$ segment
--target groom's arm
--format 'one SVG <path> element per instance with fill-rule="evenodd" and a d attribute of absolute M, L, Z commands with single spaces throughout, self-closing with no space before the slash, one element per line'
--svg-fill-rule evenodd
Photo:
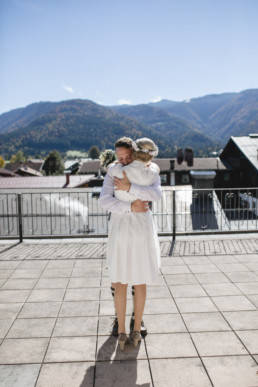
<path fill-rule="evenodd" d="M 102 208 L 109 212 L 117 213 L 140 212 L 147 212 L 149 207 L 147 201 L 136 200 L 133 202 L 125 202 L 120 200 L 113 197 L 114 191 L 114 183 L 112 177 L 106 174 L 101 192 L 99 201 Z"/>
<path fill-rule="evenodd" d="M 115 183 L 116 189 L 126 191 L 132 194 L 139 199 L 147 201 L 159 201 L 162 197 L 162 191 L 161 186 L 160 177 L 158 174 L 156 180 L 152 185 L 148 186 L 138 185 L 130 182 L 126 175 L 126 174 L 123 170 L 123 174 L 124 178 L 122 179 L 121 179 L 114 177 L 114 181 Z"/>
<path fill-rule="evenodd" d="M 102 208 L 109 212 L 118 213 L 122 213 L 131 212 L 131 204 L 132 203 L 128 202 L 121 201 L 113 196 L 114 194 L 114 185 L 113 178 L 107 174 L 106 173 L 101 191 L 99 201 Z"/>

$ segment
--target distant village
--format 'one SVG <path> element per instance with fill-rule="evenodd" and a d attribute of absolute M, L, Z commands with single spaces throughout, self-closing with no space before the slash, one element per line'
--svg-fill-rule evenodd
<path fill-rule="evenodd" d="M 175 186 L 190 185 L 194 188 L 243 188 L 258 187 L 258 134 L 250 134 L 249 136 L 237 137 L 231 137 L 218 157 L 200 158 L 194 157 L 194 149 L 178 149 L 177 158 L 157 158 L 152 161 L 160 167 L 161 184 L 164 186 Z M 64 161 L 64 166 L 65 170 L 63 175 L 55 176 L 44 176 L 42 172 L 45 160 L 36 159 L 30 159 L 23 162 L 12 162 L 6 163 L 4 167 L 0 169 L 0 189 L 25 189 L 54 188 L 58 189 L 65 188 L 102 187 L 105 171 L 101 168 L 99 159 L 77 159 Z"/>

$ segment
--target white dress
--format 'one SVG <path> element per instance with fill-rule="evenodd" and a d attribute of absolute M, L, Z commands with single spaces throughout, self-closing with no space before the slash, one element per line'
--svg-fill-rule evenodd
<path fill-rule="evenodd" d="M 151 284 L 157 282 L 160 264 L 160 251 L 158 238 L 152 216 L 152 212 L 149 210 L 145 213 L 136 213 L 132 212 L 124 213 L 112 213 L 109 226 L 109 236 L 107 246 L 107 256 L 108 268 L 111 282 L 120 282 L 124 284 L 140 285 L 141 284 Z M 159 177 L 159 171 L 156 164 L 151 164 L 148 168 L 142 161 L 134 161 L 125 167 L 120 164 L 112 164 L 108 169 L 108 173 L 112 178 L 115 176 L 119 178 L 123 178 L 122 170 L 125 171 L 130 182 L 140 185 L 152 185 Z M 132 202 L 138 198 L 133 195 L 123 190 L 115 190 L 115 197 L 123 201 Z"/>

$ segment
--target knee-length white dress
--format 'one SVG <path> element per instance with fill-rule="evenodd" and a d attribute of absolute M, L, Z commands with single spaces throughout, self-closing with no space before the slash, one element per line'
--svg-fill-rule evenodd
<path fill-rule="evenodd" d="M 111 282 L 118 282 L 135 285 L 144 284 L 152 284 L 156 282 L 159 271 L 160 263 L 160 250 L 158 238 L 151 211 L 149 210 L 145 213 L 137 213 L 133 212 L 123 213 L 112 213 L 109 225 L 109 234 L 107 246 L 107 256 L 108 268 Z M 134 161 L 125 167 L 120 164 L 113 164 L 109 166 L 108 173 L 111 177 L 123 178 L 122 170 L 125 171 L 130 182 L 135 184 L 148 186 L 153 184 L 159 177 L 159 171 L 156 164 L 152 164 L 148 167 L 142 161 Z M 133 195 L 123 190 L 115 190 L 115 197 L 120 200 L 132 202 L 138 198 Z"/>

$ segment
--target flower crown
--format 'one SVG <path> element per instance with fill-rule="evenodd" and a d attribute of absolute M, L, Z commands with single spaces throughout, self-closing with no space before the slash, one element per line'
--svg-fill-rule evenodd
<path fill-rule="evenodd" d="M 100 166 L 103 167 L 104 170 L 107 171 L 108 166 L 116 160 L 116 154 L 113 150 L 109 149 L 107 149 L 101 153 L 99 157 L 100 161 Z"/>
<path fill-rule="evenodd" d="M 138 147 L 135 141 L 132 141 L 132 147 L 134 151 L 138 152 L 140 151 L 148 154 L 153 157 L 158 155 L 158 148 L 155 144 L 154 149 L 155 150 L 151 150 L 146 148 L 142 148 Z"/>

